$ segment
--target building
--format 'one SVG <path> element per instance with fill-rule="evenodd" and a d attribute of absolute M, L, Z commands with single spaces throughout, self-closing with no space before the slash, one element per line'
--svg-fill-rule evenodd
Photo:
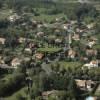
<path fill-rule="evenodd" d="M 78 41 L 80 40 L 80 38 L 79 34 L 74 34 L 72 37 L 73 40 Z"/>
<path fill-rule="evenodd" d="M 39 52 L 35 54 L 35 58 L 39 60 L 43 59 L 44 55 L 45 54 Z"/>
<path fill-rule="evenodd" d="M 26 38 L 21 37 L 18 39 L 19 43 L 25 43 Z"/>
<path fill-rule="evenodd" d="M 21 64 L 21 60 L 18 58 L 14 58 L 11 62 L 11 66 L 14 66 L 12 67 L 16 68 Z"/>
<path fill-rule="evenodd" d="M 96 25 L 94 23 L 91 23 L 87 25 L 88 30 L 89 29 L 91 29 Z"/>
<path fill-rule="evenodd" d="M 71 48 L 68 52 L 68 58 L 75 58 L 76 54 L 76 52 L 72 49 Z"/>
<path fill-rule="evenodd" d="M 2 56 L 0 56 L 0 64 L 5 64 L 5 61 L 4 61 Z"/>
<path fill-rule="evenodd" d="M 24 49 L 25 53 L 31 54 L 32 52 L 31 48 L 26 48 Z"/>
<path fill-rule="evenodd" d="M 86 51 L 86 55 L 89 56 L 96 56 L 97 54 L 97 50 L 91 49 L 87 49 Z"/>
<path fill-rule="evenodd" d="M 57 100 L 58 96 L 57 94 L 60 92 L 56 90 L 52 90 L 50 91 L 45 91 L 42 93 L 43 99 L 44 100 L 48 100 L 48 97 L 51 96 L 56 98 Z"/>
<path fill-rule="evenodd" d="M 10 16 L 9 17 L 8 19 L 12 22 L 17 21 L 15 20 L 20 19 L 20 15 L 19 17 L 16 13 Z"/>
<path fill-rule="evenodd" d="M 92 60 L 90 63 L 84 64 L 84 67 L 88 67 L 89 69 L 93 67 L 98 67 L 99 63 L 98 60 Z"/>
<path fill-rule="evenodd" d="M 3 44 L 4 46 L 6 39 L 5 38 L 1 38 L 0 36 L 0 44 Z"/>
<path fill-rule="evenodd" d="M 94 41 L 89 41 L 87 45 L 91 48 L 97 43 Z"/>
<path fill-rule="evenodd" d="M 44 32 L 39 32 L 38 31 L 37 36 L 44 36 Z"/>
<path fill-rule="evenodd" d="M 91 80 L 83 80 L 77 79 L 75 80 L 78 87 L 82 90 L 86 90 L 91 91 L 95 85 L 95 84 L 96 83 Z"/>
<path fill-rule="evenodd" d="M 85 99 L 86 100 L 97 100 L 97 97 L 94 97 L 90 96 Z"/>

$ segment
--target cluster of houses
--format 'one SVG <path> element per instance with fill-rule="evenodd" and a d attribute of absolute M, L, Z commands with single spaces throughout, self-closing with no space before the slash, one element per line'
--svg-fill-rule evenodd
<path fill-rule="evenodd" d="M 36 33 L 34 35 L 37 40 L 41 38 L 43 44 L 43 46 L 45 42 L 47 42 L 52 45 L 55 46 L 55 45 L 60 46 L 62 47 L 60 48 L 68 48 L 64 50 L 66 51 L 64 52 L 67 52 L 67 58 L 75 59 L 77 56 L 78 55 L 82 55 L 76 50 L 74 49 L 78 47 L 77 46 L 71 47 L 71 44 L 75 41 L 81 43 L 81 45 L 85 46 L 84 53 L 85 51 L 85 56 L 81 57 L 80 59 L 86 62 L 83 66 L 85 66 L 89 68 L 94 67 L 99 67 L 99 63 L 100 63 L 99 59 L 94 59 L 96 60 L 91 59 L 91 61 L 89 61 L 89 57 L 92 56 L 96 57 L 98 54 L 98 50 L 97 50 L 92 47 L 98 43 L 98 39 L 95 37 L 91 35 L 89 35 L 90 32 L 92 35 L 93 28 L 95 27 L 95 23 L 91 23 L 87 25 L 82 24 L 84 25 L 82 27 L 78 27 L 77 23 L 79 23 L 75 20 L 76 21 L 71 20 L 63 23 L 60 21 L 59 22 L 60 18 L 56 18 L 55 22 L 51 24 L 40 22 L 33 20 L 32 19 L 32 23 L 31 25 L 35 26 L 38 30 L 42 28 L 43 27 L 47 28 L 51 28 L 51 30 L 54 30 L 53 34 L 49 35 L 49 34 L 42 31 L 39 31 Z M 32 41 L 31 43 L 32 39 L 30 39 L 23 37 L 21 37 L 18 39 L 19 43 L 23 44 L 27 41 L 31 41 L 27 43 L 29 44 L 23 49 L 27 52 L 33 53 L 32 52 L 32 51 L 36 51 L 36 46 Z M 15 13 L 12 15 L 8 17 L 9 21 L 13 22 L 21 18 L 21 16 L 19 16 Z M 0 44 L 4 45 L 6 40 L 5 38 L 0 37 Z M 36 54 L 36 56 L 37 58 L 42 59 L 44 54 L 39 52 L 39 54 Z M 38 46 L 39 48 L 39 43 Z M 95 34 L 94 32 L 93 34 Z M 82 41 L 83 39 L 83 43 Z"/>
<path fill-rule="evenodd" d="M 94 36 L 90 35 L 88 38 L 88 33 L 92 33 L 95 25 L 95 23 L 91 23 L 80 28 L 81 27 L 77 27 L 77 21 L 70 21 L 63 23 L 59 22 L 59 18 L 58 17 L 52 25 L 51 25 L 47 23 L 41 23 L 37 21 L 32 21 L 32 25 L 38 29 L 39 29 L 43 27 L 47 28 L 51 28 L 51 30 L 54 30 L 54 33 L 50 35 L 51 34 L 48 34 L 43 31 L 39 31 L 34 34 L 34 35 L 37 40 L 41 38 L 43 44 L 47 42 L 54 46 L 55 48 L 55 45 L 58 45 L 58 48 L 60 43 L 60 49 L 64 49 L 62 54 L 62 51 L 58 53 L 60 57 L 61 56 L 64 56 L 66 60 L 66 58 L 75 59 L 76 59 L 78 56 L 80 61 L 84 62 L 84 63 L 82 68 L 87 67 L 88 69 L 98 67 L 100 66 L 100 60 L 96 58 L 97 56 L 98 54 L 99 56 L 98 50 L 97 50 L 92 47 L 98 43 L 98 39 Z M 20 52 L 22 53 L 27 52 L 33 56 L 35 60 L 40 60 L 44 59 L 47 55 L 44 54 L 46 53 L 37 50 L 40 46 L 31 39 L 25 37 L 20 37 L 18 40 L 20 45 L 21 44 L 26 44 L 23 50 L 25 52 Z M 91 91 L 94 86 L 95 86 L 95 82 L 94 82 L 90 80 L 75 80 L 77 85 L 78 85 L 80 89 L 85 90 Z M 16 68 L 20 65 L 23 60 L 23 58 L 19 57 L 13 57 L 13 58 L 10 63 L 11 68 Z M 82 44 L 80 45 L 86 48 L 79 48 L 81 49 L 85 49 L 82 51 L 86 54 L 83 56 L 82 57 L 78 50 L 74 49 L 78 47 L 76 45 L 73 47 L 70 45 L 74 42 L 72 41 L 77 42 Z M 21 18 L 21 17 L 16 14 L 13 14 L 15 15 L 11 15 L 8 19 L 9 19 L 9 21 L 13 22 Z M 0 61 L 0 66 L 7 66 L 3 58 L 2 54 L 1 52 Z M 4 37 L 0 37 L 0 43 L 1 45 L 5 45 L 5 43 L 6 39 Z M 55 94 L 52 92 L 57 92 L 55 91 L 45 92 L 42 94 L 44 97 L 48 95 Z M 95 59 L 90 59 L 90 57 L 95 57 Z M 46 48 L 47 45 L 43 47 L 44 48 Z M 25 24 L 23 23 L 23 25 L 27 25 Z M 52 38 L 48 37 L 51 36 Z M 85 43 L 84 41 L 85 39 Z M 79 56 L 80 54 L 80 58 Z"/>

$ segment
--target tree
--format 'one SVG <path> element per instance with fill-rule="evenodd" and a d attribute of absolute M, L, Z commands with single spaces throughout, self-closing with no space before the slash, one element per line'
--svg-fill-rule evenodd
<path fill-rule="evenodd" d="M 27 99 L 20 94 L 17 94 L 16 96 L 17 100 L 25 100 Z"/>

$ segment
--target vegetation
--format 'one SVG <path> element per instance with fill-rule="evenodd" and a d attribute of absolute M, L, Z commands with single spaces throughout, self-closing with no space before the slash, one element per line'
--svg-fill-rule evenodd
<path fill-rule="evenodd" d="M 92 81 L 96 83 L 100 83 L 100 64 L 99 60 L 100 50 L 100 34 L 99 36 L 100 28 L 100 11 L 96 9 L 95 4 L 92 4 L 92 2 L 97 1 L 99 2 L 99 0 L 92 0 L 91 3 L 80 3 L 76 0 L 46 0 L 0 0 L 0 98 L 2 97 L 7 100 L 33 100 L 31 99 L 38 100 L 45 100 L 45 96 L 49 100 L 84 100 L 86 96 L 92 93 L 98 96 L 99 92 L 91 91 L 86 88 L 82 89 L 76 81 L 77 79 L 83 81 Z"/>

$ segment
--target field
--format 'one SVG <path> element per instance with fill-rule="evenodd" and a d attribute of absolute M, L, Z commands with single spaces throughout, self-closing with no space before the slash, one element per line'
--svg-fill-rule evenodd
<path fill-rule="evenodd" d="M 5 100 L 19 100 L 17 98 L 20 93 L 23 97 L 27 97 L 27 94 L 25 92 L 27 88 L 25 87 L 21 89 L 12 95 L 8 97 L 5 98 Z"/>
<path fill-rule="evenodd" d="M 39 48 L 38 51 L 43 52 L 53 53 L 58 52 L 62 49 L 60 48 L 49 48 L 45 47 L 47 48 Z"/>
<path fill-rule="evenodd" d="M 79 68 L 82 64 L 79 62 L 72 62 L 60 61 L 59 63 L 61 67 L 66 68 L 64 69 L 72 68 L 70 69 Z"/>
<path fill-rule="evenodd" d="M 0 19 L 5 19 L 6 18 L 11 14 L 9 9 L 1 10 L 0 8 Z"/>

